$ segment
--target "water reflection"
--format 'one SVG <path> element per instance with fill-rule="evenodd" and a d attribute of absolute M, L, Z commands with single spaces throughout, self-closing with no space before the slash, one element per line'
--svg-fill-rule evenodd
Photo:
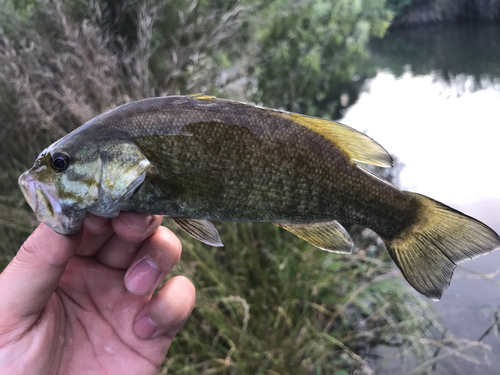
<path fill-rule="evenodd" d="M 346 111 L 343 122 L 357 129 L 365 132 L 380 143 L 391 153 L 395 154 L 405 165 L 401 178 L 402 187 L 414 190 L 450 204 L 464 204 L 479 199 L 500 198 L 499 179 L 493 170 L 495 162 L 500 160 L 498 149 L 500 136 L 500 85 L 498 80 L 483 80 L 481 89 L 476 88 L 473 77 L 463 75 L 457 76 L 452 80 L 443 82 L 438 74 L 415 75 L 408 71 L 398 78 L 391 72 L 384 71 L 378 73 L 374 79 L 368 80 L 356 103 Z"/>
<path fill-rule="evenodd" d="M 406 165 L 401 177 L 402 186 L 431 196 L 449 204 L 464 205 L 477 200 L 500 200 L 500 190 L 497 186 L 500 181 L 494 170 L 499 160 L 500 116 L 500 25 L 484 24 L 438 26 L 397 31 L 371 42 L 372 63 L 380 69 L 376 77 L 366 81 L 356 103 L 345 111 L 342 121 L 367 133 L 381 143 L 390 152 L 397 155 Z"/>
<path fill-rule="evenodd" d="M 377 66 L 390 69 L 396 76 L 400 76 L 404 71 L 406 65 L 411 65 L 412 72 L 416 75 L 427 74 L 431 72 L 438 72 L 445 80 L 461 74 L 480 80 L 483 76 L 500 77 L 500 24 L 470 24 L 468 25 L 453 25 L 429 26 L 415 29 L 401 30 L 388 34 L 385 38 L 372 40 L 371 49 L 373 57 L 373 63 Z"/>
<path fill-rule="evenodd" d="M 342 121 L 370 135 L 405 164 L 400 180 L 402 187 L 427 195 L 481 220 L 500 233 L 500 179 L 498 172 L 500 155 L 500 25 L 470 25 L 441 27 L 400 31 L 372 44 L 373 61 L 379 70 L 374 78 L 366 80 L 356 103 L 346 110 Z M 500 306 L 500 250 L 494 253 L 460 265 L 455 273 L 452 283 L 440 302 L 434 304 L 445 324 L 456 337 L 478 340 L 492 324 L 492 315 Z M 438 374 L 468 373 L 497 374 L 500 363 L 500 340 L 491 333 L 481 340 L 491 346 L 491 351 L 475 363 L 455 357 L 440 362 Z M 394 364 L 397 368 L 390 368 L 381 362 L 382 374 L 389 374 L 402 369 L 400 364 Z"/>

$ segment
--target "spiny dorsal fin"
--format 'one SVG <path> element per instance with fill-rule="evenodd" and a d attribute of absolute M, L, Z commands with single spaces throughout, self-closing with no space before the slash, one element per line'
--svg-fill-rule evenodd
<path fill-rule="evenodd" d="M 217 230 L 211 222 L 207 220 L 200 220 L 180 218 L 172 218 L 177 225 L 191 236 L 200 241 L 211 246 L 220 247 L 224 247 L 221 241 Z"/>
<path fill-rule="evenodd" d="M 331 221 L 329 222 L 303 223 L 293 224 L 276 224 L 308 242 L 314 246 L 327 251 L 349 254 L 352 252 L 353 244 L 352 240 L 344 228 L 336 221 Z"/>
<path fill-rule="evenodd" d="M 348 126 L 334 121 L 283 111 L 258 106 L 251 104 L 224 99 L 220 99 L 213 96 L 201 94 L 189 95 L 192 99 L 214 101 L 250 106 L 278 115 L 301 125 L 321 135 L 333 143 L 347 154 L 349 158 L 354 161 L 382 167 L 392 167 L 392 158 L 388 152 L 380 145 L 368 136 Z"/>
<path fill-rule="evenodd" d="M 198 93 L 189 95 L 187 96 L 194 99 L 203 100 L 219 100 L 214 96 L 208 95 L 201 93 Z"/>

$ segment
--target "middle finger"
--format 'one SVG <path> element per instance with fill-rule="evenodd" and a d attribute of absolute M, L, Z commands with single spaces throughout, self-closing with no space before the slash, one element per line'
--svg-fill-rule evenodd
<path fill-rule="evenodd" d="M 100 262 L 107 266 L 118 269 L 127 269 L 130 265 L 141 247 L 145 239 L 149 237 L 157 230 L 161 223 L 162 217 L 160 216 L 146 215 L 137 213 L 123 212 L 116 218 L 111 219 L 111 225 L 115 234 L 108 239 L 106 243 L 102 245 L 101 249 L 97 252 L 96 257 Z"/>
<path fill-rule="evenodd" d="M 124 279 L 126 288 L 132 293 L 138 295 L 146 295 L 151 294 L 179 260 L 181 255 L 181 244 L 178 238 L 168 229 L 164 227 L 160 227 L 153 235 L 146 240 L 137 255 L 132 264 L 126 273 Z"/>

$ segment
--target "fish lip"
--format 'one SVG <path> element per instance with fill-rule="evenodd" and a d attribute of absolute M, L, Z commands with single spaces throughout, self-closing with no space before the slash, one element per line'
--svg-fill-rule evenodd
<path fill-rule="evenodd" d="M 63 235 L 70 236 L 76 234 L 81 228 L 85 211 L 76 211 L 68 215 L 63 213 L 55 185 L 51 183 L 42 183 L 36 179 L 27 171 L 20 176 L 18 182 L 24 196 L 39 221 L 43 222 L 57 233 Z"/>
<path fill-rule="evenodd" d="M 52 218 L 44 221 L 44 223 L 57 233 L 61 235 L 68 236 L 72 236 L 78 233 L 82 226 L 83 219 L 85 212 L 81 215 L 74 215 L 70 216 L 59 213 Z"/>
<path fill-rule="evenodd" d="M 48 183 L 43 183 L 37 180 L 31 175 L 30 170 L 21 175 L 18 181 L 24 196 L 35 214 L 38 220 L 44 222 L 56 216 L 56 213 L 61 213 L 61 208 L 58 199 L 58 195 L 54 184 Z"/>
<path fill-rule="evenodd" d="M 35 181 L 29 173 L 29 171 L 25 171 L 19 178 L 18 183 L 25 199 L 30 206 L 33 211 L 36 212 L 36 191 L 35 193 L 36 186 Z"/>

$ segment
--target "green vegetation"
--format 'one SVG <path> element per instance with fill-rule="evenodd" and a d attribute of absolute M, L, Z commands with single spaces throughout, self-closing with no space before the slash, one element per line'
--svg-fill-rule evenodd
<path fill-rule="evenodd" d="M 393 11 L 396 16 L 399 16 L 404 15 L 416 5 L 419 3 L 418 0 L 387 0 L 386 2 L 386 6 Z"/>
<path fill-rule="evenodd" d="M 367 57 L 366 44 L 371 37 L 381 37 L 387 29 L 392 13 L 384 8 L 384 1 L 356 1 L 340 0 L 336 1 L 320 0 L 299 1 L 274 1 L 266 12 L 272 21 L 257 34 L 262 42 L 263 57 L 256 69 L 256 76 L 258 81 L 257 100 L 273 107 L 283 107 L 287 110 L 321 116 L 333 116 L 340 103 L 341 90 L 361 71 L 363 59 Z M 280 88 L 281 94 L 276 96 L 276 88 Z"/>
<path fill-rule="evenodd" d="M 391 264 L 380 258 L 380 248 L 375 235 L 364 236 L 363 247 L 355 257 L 322 252 L 274 225 L 230 223 L 219 227 L 225 248 L 209 248 L 190 239 L 171 226 L 183 241 L 183 259 L 174 272 L 188 276 L 198 288 L 197 307 L 188 322 L 174 342 L 165 363 L 164 373 L 212 373 L 251 374 L 255 373 L 290 374 L 348 374 L 353 368 L 368 374 L 366 357 L 375 345 L 393 346 L 416 353 L 421 361 L 431 358 L 434 350 L 424 338 L 432 337 L 431 330 L 436 328 L 427 315 L 428 305 L 410 294 L 405 286 L 394 280 L 394 271 Z"/>
<path fill-rule="evenodd" d="M 20 2 L 0 0 L 0 157 L 4 162 L 0 171 L 0 261 L 4 267 L 37 223 L 17 187 L 17 177 L 29 167 L 43 148 L 99 113 L 129 101 L 151 96 L 204 92 L 241 99 L 261 101 L 265 105 L 332 117 L 339 116 L 341 94 L 359 84 L 370 72 L 365 65 L 367 40 L 374 36 L 383 36 L 392 14 L 383 1 L 311 0 L 238 1 L 178 0 L 155 1 L 27 0 Z M 437 346 L 449 355 L 468 347 L 433 339 L 436 332 L 441 339 L 442 329 L 429 312 L 429 308 L 400 282 L 376 237 L 357 227 L 349 228 L 358 246 L 356 256 L 344 256 L 323 252 L 273 225 L 228 223 L 218 225 L 225 248 L 209 248 L 177 232 L 184 244 L 183 258 L 173 273 L 191 277 L 198 291 L 197 305 L 186 326 L 175 340 L 161 371 L 165 373 L 243 373 L 346 374 L 355 369 L 364 374 L 370 374 L 367 359 L 379 345 L 396 347 L 403 358 L 410 353 L 419 358 L 422 372 L 431 369 Z"/>

